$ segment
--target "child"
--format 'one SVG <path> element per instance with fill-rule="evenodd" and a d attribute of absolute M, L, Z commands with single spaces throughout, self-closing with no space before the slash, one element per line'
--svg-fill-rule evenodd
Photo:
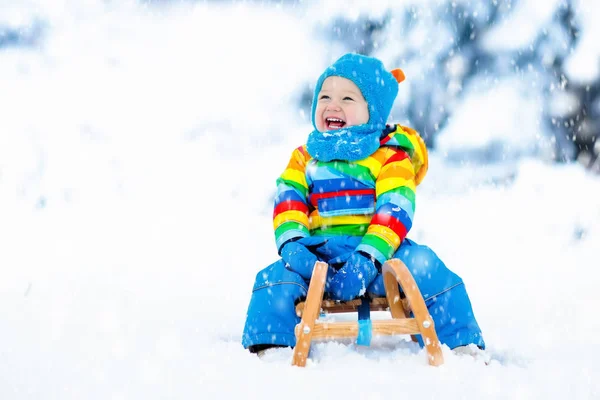
<path fill-rule="evenodd" d="M 462 279 L 447 268 L 431 249 L 405 237 L 411 228 L 415 206 L 415 189 L 425 176 L 428 166 L 426 146 L 415 130 L 399 125 L 385 125 L 404 76 L 400 70 L 388 72 L 378 59 L 355 54 L 346 54 L 325 70 L 316 84 L 312 107 L 312 122 L 315 130 L 309 134 L 307 144 L 294 150 L 288 165 L 278 180 L 273 217 L 276 244 L 281 259 L 259 272 L 256 276 L 241 343 L 252 352 L 262 353 L 267 348 L 295 345 L 294 327 L 300 320 L 295 311 L 295 304 L 306 295 L 314 264 L 318 259 L 329 264 L 326 295 L 335 300 L 348 300 L 367 294 L 385 296 L 381 267 L 386 260 L 397 257 L 406 264 L 420 289 L 433 320 L 439 340 L 451 348 L 485 348 L 484 342 Z"/>

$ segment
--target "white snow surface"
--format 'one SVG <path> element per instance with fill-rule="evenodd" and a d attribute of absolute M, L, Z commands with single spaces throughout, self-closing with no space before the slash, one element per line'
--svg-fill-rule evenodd
<path fill-rule="evenodd" d="M 0 399 L 379 399 L 400 397 L 410 399 L 600 399 L 600 321 L 599 317 L 600 181 L 575 165 L 549 165 L 534 159 L 513 160 L 506 183 L 489 183 L 484 166 L 451 164 L 432 151 L 428 176 L 419 188 L 415 222 L 409 237 L 434 249 L 451 268 L 464 278 L 492 360 L 489 366 L 467 356 L 458 357 L 444 346 L 445 365 L 428 367 L 425 352 L 405 337 L 377 339 L 369 349 L 341 341 L 315 344 L 306 369 L 291 367 L 291 349 L 277 350 L 260 359 L 241 348 L 241 335 L 255 273 L 277 259 L 270 212 L 276 177 L 281 173 L 293 148 L 301 144 L 311 128 L 295 110 L 298 85 L 316 78 L 325 60 L 299 13 L 284 7 L 238 5 L 231 7 L 186 3 L 162 10 L 134 3 L 49 1 L 12 2 L 10 21 L 18 21 L 34 11 L 50 19 L 46 40 L 39 49 L 0 49 L 0 334 Z M 473 127 L 466 120 L 462 129 L 467 132 Z"/>

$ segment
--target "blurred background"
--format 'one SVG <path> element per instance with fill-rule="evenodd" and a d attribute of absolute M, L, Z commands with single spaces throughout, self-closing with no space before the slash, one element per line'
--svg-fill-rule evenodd
<path fill-rule="evenodd" d="M 322 10 L 329 18 L 314 25 L 314 31 L 329 45 L 332 52 L 353 51 L 382 57 L 387 65 L 403 67 L 409 78 L 406 84 L 409 88 L 397 104 L 395 116 L 413 126 L 423 135 L 430 147 L 438 149 L 454 160 L 471 160 L 488 163 L 530 155 L 557 162 L 578 161 L 585 167 L 599 173 L 598 145 L 600 105 L 598 90 L 600 77 L 600 47 L 593 38 L 599 34 L 594 21 L 600 9 L 597 1 L 556 1 L 516 0 L 470 1 L 399 1 L 354 8 L 352 1 Z M 309 103 L 311 88 L 305 90 L 304 104 Z"/>
<path fill-rule="evenodd" d="M 161 146 L 161 138 L 177 137 L 191 143 L 204 136 L 220 143 L 223 130 L 230 132 L 241 145 L 280 143 L 297 125 L 302 127 L 295 143 L 300 143 L 310 128 L 309 110 L 314 82 L 323 68 L 347 51 L 380 57 L 389 68 L 401 67 L 407 75 L 390 118 L 418 129 L 431 149 L 450 163 L 478 165 L 489 181 L 500 182 L 515 176 L 510 165 L 527 156 L 553 163 L 576 163 L 595 174 L 600 173 L 600 46 L 596 20 L 600 7 L 595 0 L 443 0 L 363 1 L 277 0 L 248 1 L 135 0 L 3 0 L 0 5 L 0 187 L 2 197 L 43 209 L 51 197 L 67 202 L 85 187 L 95 192 L 102 185 L 110 185 L 110 192 L 124 190 L 131 148 Z M 223 111 L 216 103 L 225 102 L 235 110 Z M 244 91 L 245 101 L 229 92 Z M 221 143 L 218 147 L 226 158 L 229 153 Z M 96 181 L 91 187 L 86 183 L 91 175 Z M 240 134 L 240 123 L 249 134 Z"/>

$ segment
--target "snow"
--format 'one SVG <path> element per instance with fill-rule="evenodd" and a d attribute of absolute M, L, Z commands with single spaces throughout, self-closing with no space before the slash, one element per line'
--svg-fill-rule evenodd
<path fill-rule="evenodd" d="M 0 244 L 0 399 L 219 399 L 390 398 L 588 399 L 600 397 L 600 341 L 598 252 L 600 241 L 600 181 L 574 164 L 552 165 L 527 157 L 514 160 L 501 180 L 489 180 L 488 166 L 449 163 L 442 152 L 432 152 L 428 176 L 420 187 L 414 225 L 409 237 L 432 248 L 464 279 L 493 360 L 488 366 L 444 348 L 445 364 L 437 368 L 427 366 L 426 353 L 404 337 L 375 339 L 369 349 L 346 342 L 315 344 L 306 369 L 290 367 L 291 350 L 277 350 L 260 359 L 241 349 L 241 332 L 255 274 L 276 259 L 271 219 L 275 179 L 285 166 L 293 148 L 301 144 L 311 127 L 297 112 L 297 87 L 316 78 L 327 58 L 304 25 L 303 14 L 284 7 L 237 5 L 231 7 L 186 3 L 160 8 L 132 3 L 45 1 L 11 2 L 12 9 L 50 21 L 41 47 L 0 49 Z M 524 116 L 517 109 L 505 108 L 500 121 L 493 107 L 477 107 L 478 121 L 493 120 L 514 134 Z M 448 132 L 463 133 L 462 141 L 479 134 L 467 120 Z M 507 83 L 505 97 L 519 92 L 519 88 Z M 529 108 L 528 98 L 510 97 Z"/>
<path fill-rule="evenodd" d="M 540 32 L 552 35 L 547 28 L 557 10 L 567 11 L 567 7 L 571 7 L 570 23 L 576 31 L 577 42 L 573 49 L 568 49 L 569 57 L 566 58 L 565 67 L 569 80 L 582 84 L 590 84 L 600 76 L 600 67 L 598 61 L 600 54 L 600 45 L 596 39 L 600 34 L 600 27 L 595 23 L 600 10 L 600 4 L 593 0 L 575 0 L 571 2 L 565 2 L 557 0 L 526 0 L 517 2 L 498 2 L 501 7 L 514 7 L 514 12 L 486 34 L 484 45 L 488 50 L 501 51 L 507 51 L 530 48 L 538 38 Z M 557 37 L 555 45 L 561 48 L 566 53 L 568 44 L 565 39 Z M 552 60 L 548 60 L 549 65 Z"/>
<path fill-rule="evenodd" d="M 514 8 L 510 16 L 494 27 L 486 36 L 484 45 L 489 49 L 502 50 L 514 50 L 532 45 L 543 26 L 547 25 L 551 19 L 558 6 L 565 4 L 558 0 L 525 0 L 516 2 L 506 1 L 494 2 L 494 4 L 499 4 L 499 7 Z"/>
<path fill-rule="evenodd" d="M 487 83 L 477 79 L 470 83 L 466 95 L 445 129 L 436 140 L 437 150 L 447 153 L 459 152 L 496 146 L 501 146 L 503 151 L 496 154 L 513 158 L 521 153 L 532 154 L 540 139 L 540 122 L 529 116 L 536 115 L 542 106 L 539 99 L 529 95 L 528 84 L 522 84 L 520 80 L 512 78 L 492 83 Z"/>
<path fill-rule="evenodd" d="M 591 83 L 600 76 L 600 69 L 598 61 L 600 54 L 600 45 L 596 39 L 600 34 L 600 28 L 596 22 L 597 16 L 600 12 L 600 3 L 589 0 L 577 0 L 574 4 L 576 18 L 581 21 L 581 32 L 578 33 L 579 41 L 575 47 L 573 56 L 567 60 L 565 68 L 570 78 L 580 83 Z"/>

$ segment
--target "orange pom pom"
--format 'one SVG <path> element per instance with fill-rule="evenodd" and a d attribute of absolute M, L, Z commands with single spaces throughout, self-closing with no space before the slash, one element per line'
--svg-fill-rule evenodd
<path fill-rule="evenodd" d="M 404 73 L 400 68 L 390 71 L 392 74 L 396 79 L 398 83 L 400 83 L 405 80 L 405 75 Z"/>

